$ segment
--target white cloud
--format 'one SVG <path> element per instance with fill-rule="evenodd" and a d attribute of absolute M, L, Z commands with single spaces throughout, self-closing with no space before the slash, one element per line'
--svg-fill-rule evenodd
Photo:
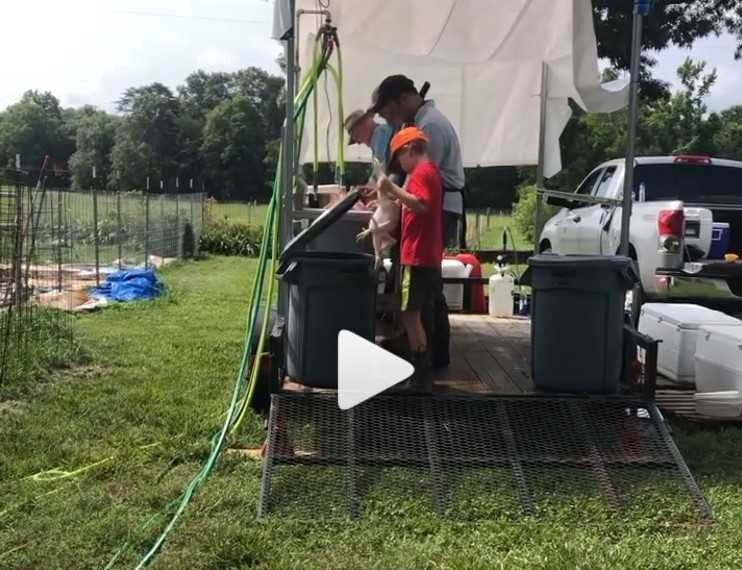
<path fill-rule="evenodd" d="M 742 104 L 742 61 L 734 60 L 734 52 L 736 44 L 736 39 L 730 35 L 725 35 L 718 38 L 710 37 L 698 40 L 691 49 L 683 50 L 673 47 L 653 55 L 658 61 L 655 71 L 655 75 L 664 80 L 672 83 L 674 87 L 678 87 L 677 70 L 687 56 L 696 61 L 706 61 L 708 71 L 715 67 L 717 71 L 717 81 L 712 90 L 707 102 L 710 110 L 721 110 L 732 105 Z"/>
<path fill-rule="evenodd" d="M 210 47 L 197 56 L 195 62 L 196 66 L 207 71 L 212 71 L 235 67 L 239 62 L 235 54 L 219 48 Z"/>
<path fill-rule="evenodd" d="M 126 88 L 158 81 L 174 88 L 199 67 L 214 71 L 229 71 L 253 65 L 280 73 L 274 60 L 281 47 L 270 39 L 271 4 L 260 0 L 218 0 L 188 4 L 178 0 L 70 0 L 62 5 L 54 0 L 24 0 L 3 5 L 4 80 L 0 82 L 0 109 L 18 100 L 26 89 L 50 90 L 66 105 L 94 104 L 112 111 L 115 101 Z M 136 15 L 121 12 L 137 12 L 151 15 Z"/>

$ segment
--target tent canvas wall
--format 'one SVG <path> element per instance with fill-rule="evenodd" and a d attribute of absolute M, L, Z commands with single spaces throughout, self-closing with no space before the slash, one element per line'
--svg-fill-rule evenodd
<path fill-rule="evenodd" d="M 567 101 L 570 97 L 587 112 L 614 112 L 627 104 L 629 86 L 603 85 L 600 81 L 591 0 L 435 0 L 325 0 L 295 0 L 296 10 L 329 8 L 340 39 L 343 59 L 343 103 L 345 112 L 368 106 L 372 90 L 387 74 L 400 73 L 410 76 L 419 87 L 426 80 L 432 85 L 428 96 L 450 118 L 459 134 L 465 166 L 533 165 L 538 163 L 543 69 L 547 72 L 543 169 L 547 178 L 561 170 L 559 138 L 571 114 Z M 322 90 L 318 106 L 319 161 L 336 160 L 338 121 L 336 91 L 328 76 L 328 89 Z M 323 19 L 319 16 L 303 16 L 299 28 L 300 69 L 309 69 L 315 34 Z M 291 13 L 291 0 L 276 0 L 273 39 L 280 39 L 296 20 Z M 302 145 L 301 162 L 313 160 L 313 129 L 306 129 Z M 359 144 L 346 148 L 345 160 L 369 160 L 369 150 Z M 311 107 L 307 114 L 308 125 L 314 120 Z"/>

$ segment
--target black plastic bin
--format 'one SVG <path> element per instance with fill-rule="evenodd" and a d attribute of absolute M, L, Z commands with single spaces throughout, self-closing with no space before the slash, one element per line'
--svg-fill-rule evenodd
<path fill-rule="evenodd" d="M 289 243 L 281 254 L 278 276 L 289 288 L 287 313 L 285 321 L 285 346 L 286 372 L 291 379 L 303 385 L 316 388 L 337 389 L 338 334 L 342 330 L 348 330 L 371 342 L 375 340 L 377 282 L 373 255 L 358 253 L 318 251 L 306 251 L 307 244 L 338 220 L 361 197 L 361 193 L 350 193 L 343 200 L 327 211 Z"/>
<path fill-rule="evenodd" d="M 630 258 L 620 256 L 556 255 L 537 255 L 529 259 L 526 279 L 532 286 L 531 321 L 532 376 L 536 389 L 571 393 L 614 394 L 619 392 L 623 358 L 623 329 L 626 292 L 635 286 L 637 279 Z"/>

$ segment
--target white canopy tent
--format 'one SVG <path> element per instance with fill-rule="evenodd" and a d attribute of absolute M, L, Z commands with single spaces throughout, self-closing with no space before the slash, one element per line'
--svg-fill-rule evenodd
<path fill-rule="evenodd" d="M 408 76 L 419 86 L 427 80 L 431 85 L 428 96 L 448 116 L 459 134 L 465 166 L 534 165 L 539 163 L 539 140 L 543 133 L 543 173 L 548 178 L 561 170 L 559 138 L 571 114 L 567 101 L 569 97 L 587 112 L 613 112 L 628 104 L 628 85 L 601 85 L 590 0 L 323 0 L 295 0 L 295 11 L 329 9 L 341 43 L 343 66 L 343 103 L 345 113 L 369 106 L 372 91 L 385 76 L 399 72 Z M 337 90 L 328 76 L 328 90 L 321 90 L 318 109 L 319 161 L 336 161 L 338 120 Z M 320 16 L 304 16 L 298 27 L 299 68 L 309 69 L 315 35 L 323 20 Z M 296 22 L 291 0 L 275 0 L 273 38 L 280 39 Z M 313 129 L 306 128 L 302 145 L 301 162 L 313 160 Z M 371 151 L 359 144 L 346 148 L 345 160 L 369 160 Z M 543 85 L 546 89 L 545 113 L 541 114 Z M 307 126 L 314 121 L 311 106 L 307 111 Z"/>

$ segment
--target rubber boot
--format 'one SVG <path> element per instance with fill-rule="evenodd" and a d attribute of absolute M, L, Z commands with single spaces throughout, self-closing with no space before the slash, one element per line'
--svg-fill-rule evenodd
<path fill-rule="evenodd" d="M 430 394 L 433 390 L 433 386 L 431 364 L 431 359 L 429 350 L 425 350 L 413 354 L 410 360 L 415 368 L 415 371 L 409 380 L 410 384 L 410 391 L 422 394 Z"/>
<path fill-rule="evenodd" d="M 413 353 L 408 353 L 406 358 L 414 367 L 414 372 L 409 378 L 390 389 L 389 392 L 394 393 L 400 393 L 420 395 L 432 393 L 432 377 L 430 363 L 430 357 L 428 351 Z"/>

